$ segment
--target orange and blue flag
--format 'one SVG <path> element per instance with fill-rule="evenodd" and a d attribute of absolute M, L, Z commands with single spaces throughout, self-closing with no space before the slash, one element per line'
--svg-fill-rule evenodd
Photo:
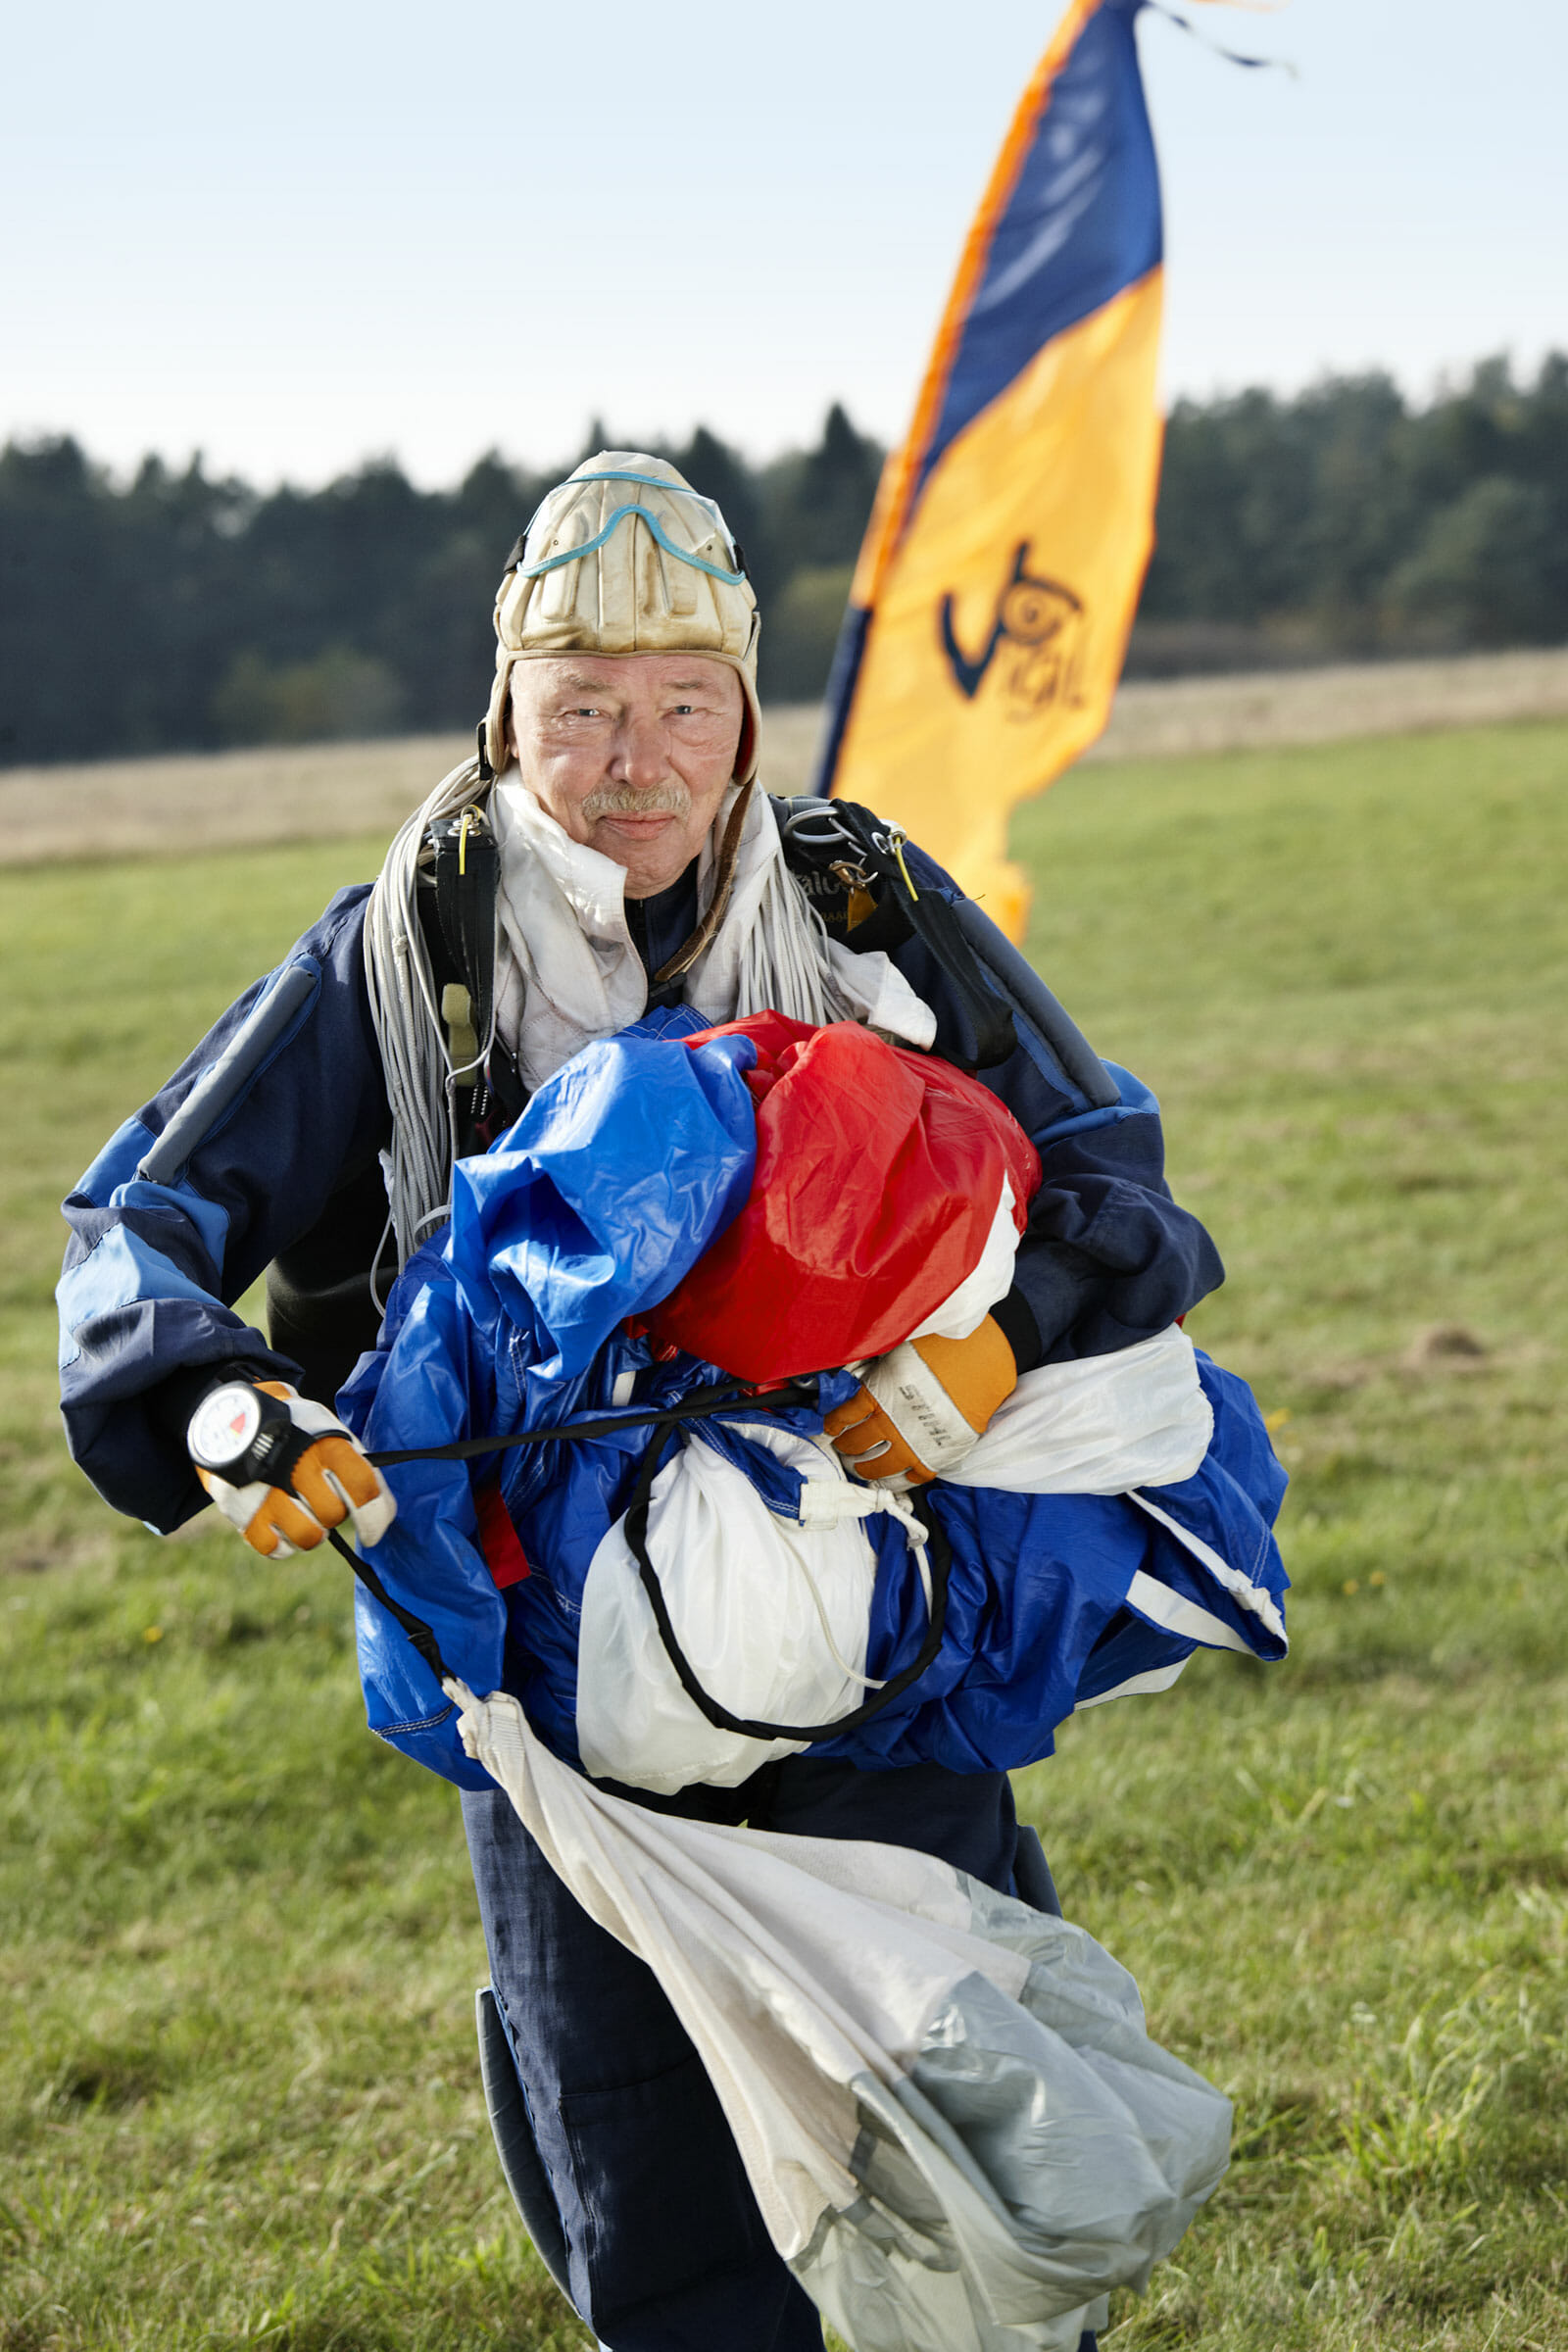
<path fill-rule="evenodd" d="M 1020 103 L 965 245 L 906 443 L 887 461 L 835 658 L 817 790 L 868 804 L 919 841 L 1017 938 L 1028 909 L 1028 884 L 1004 855 L 1011 808 L 1049 784 L 1099 736 L 1107 718 L 1152 544 L 1162 432 L 1155 386 L 1162 292 L 1162 233 L 1158 176 L 1134 35 L 1141 0 L 1073 0 Z"/>

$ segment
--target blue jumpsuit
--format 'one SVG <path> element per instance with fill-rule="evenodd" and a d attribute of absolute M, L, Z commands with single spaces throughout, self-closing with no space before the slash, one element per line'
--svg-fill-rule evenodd
<path fill-rule="evenodd" d="M 331 1232 L 332 1201 L 371 1167 L 390 1135 L 390 1110 L 363 975 L 364 887 L 341 893 L 278 967 L 304 973 L 299 1007 L 178 1167 L 142 1180 L 136 1168 L 195 1086 L 219 1063 L 274 974 L 245 993 L 157 1096 L 111 1139 L 64 1205 L 73 1230 L 60 1287 L 62 1405 L 72 1453 L 112 1505 L 171 1532 L 206 1502 L 183 1446 L 178 1400 L 194 1367 L 237 1366 L 258 1376 L 298 1378 L 297 1367 L 234 1315 L 231 1302 L 302 1236 Z M 500 1791 L 466 1792 L 462 1800 L 492 1973 L 539 2155 L 562 2225 L 570 2291 L 581 2315 L 612 2352 L 805 2352 L 821 2344 L 817 2314 L 769 2244 L 732 2139 L 695 2050 L 649 1971 L 590 1921 L 553 1875 Z M 1165 1186 L 1157 1104 L 1131 1080 L 1118 1105 L 1093 1109 L 1024 1024 L 1017 1052 L 982 1077 L 1013 1110 L 1040 1150 L 1044 1177 L 1019 1254 L 1007 1328 L 1023 1365 L 1113 1351 L 1164 1329 L 1224 1278 L 1211 1242 Z M 800 1835 L 871 1838 L 936 1854 L 995 1886 L 1049 1900 L 1049 1882 L 1019 1838 L 1006 1776 L 918 1765 L 878 1773 L 810 1753 L 765 1768 L 743 1792 L 691 1790 L 669 1803 Z M 633 935 L 650 971 L 678 950 L 696 920 L 695 869 L 638 909 Z M 941 1014 L 951 995 L 941 962 L 915 938 L 893 956 L 914 988 Z M 956 898 L 951 879 L 911 851 L 917 887 Z"/>

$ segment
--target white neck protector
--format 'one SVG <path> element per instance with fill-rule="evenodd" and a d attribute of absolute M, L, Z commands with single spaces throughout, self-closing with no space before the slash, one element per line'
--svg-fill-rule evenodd
<path fill-rule="evenodd" d="M 496 781 L 489 809 L 501 856 L 496 998 L 498 1027 L 532 1091 L 588 1043 L 622 1029 L 646 1010 L 649 982 L 625 919 L 624 868 L 597 851 L 572 841 L 522 782 L 514 763 Z M 741 832 L 728 906 L 714 936 L 686 978 L 686 1000 L 715 1024 L 770 1008 L 808 1022 L 857 1019 L 904 1043 L 927 1050 L 935 1038 L 935 1016 L 884 954 L 858 955 L 829 940 L 786 867 L 772 807 L 764 794 L 754 790 Z M 699 903 L 710 897 L 715 851 L 738 788 L 729 788 L 699 858 Z"/>

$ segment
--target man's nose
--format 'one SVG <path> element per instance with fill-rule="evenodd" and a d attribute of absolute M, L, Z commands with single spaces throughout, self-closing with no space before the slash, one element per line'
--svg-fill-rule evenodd
<path fill-rule="evenodd" d="M 612 762 L 612 775 L 635 789 L 654 789 L 667 780 L 669 772 L 663 729 L 655 717 L 628 713 L 618 725 Z"/>

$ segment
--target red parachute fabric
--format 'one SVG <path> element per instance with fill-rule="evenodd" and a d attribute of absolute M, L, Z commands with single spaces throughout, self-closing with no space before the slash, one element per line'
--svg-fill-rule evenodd
<path fill-rule="evenodd" d="M 761 1384 L 885 1352 L 918 1329 L 977 1266 L 1007 1181 L 1020 1233 L 1042 1171 L 1034 1146 L 1004 1106 L 983 1086 L 941 1060 L 889 1046 L 854 1023 L 817 1028 L 765 1011 L 682 1041 L 693 1048 L 715 1036 L 742 1035 L 755 1041 L 759 1061 L 747 1081 L 757 1104 L 758 1160 L 747 1204 L 672 1293 L 642 1319 L 654 1341 L 674 1344 L 743 1379 Z"/>

